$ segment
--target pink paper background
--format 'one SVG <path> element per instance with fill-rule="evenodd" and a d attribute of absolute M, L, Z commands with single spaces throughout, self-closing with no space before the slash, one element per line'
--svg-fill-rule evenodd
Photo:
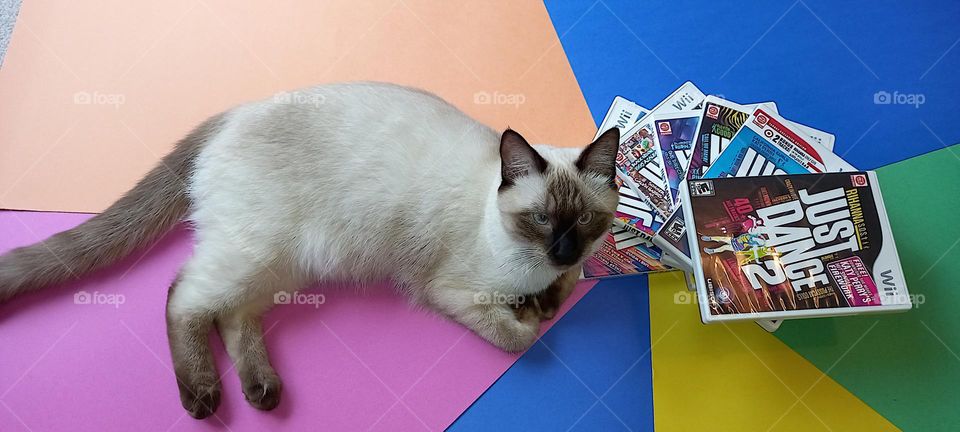
<path fill-rule="evenodd" d="M 284 305 L 273 309 L 265 323 L 272 361 L 285 383 L 282 404 L 272 412 L 256 411 L 244 401 L 236 375 L 217 337 L 212 337 L 223 382 L 222 403 L 215 416 L 201 422 L 186 416 L 179 402 L 168 349 L 164 321 L 166 291 L 177 270 L 191 252 L 190 233 L 181 227 L 148 250 L 78 282 L 16 298 L 0 306 L 0 431 L 211 430 L 311 430 L 321 427 L 327 430 L 441 430 L 450 424 L 519 357 L 497 350 L 461 326 L 426 311 L 414 309 L 385 285 L 367 287 L 362 294 L 346 291 L 326 294 L 326 302 L 318 308 L 306 305 Z M 0 252 L 34 242 L 84 221 L 90 215 L 0 211 Z M 74 304 L 74 294 L 81 291 L 124 295 L 124 302 L 120 305 Z M 562 316 L 594 283 L 582 282 L 561 312 Z M 544 323 L 543 332 L 554 322 Z"/>

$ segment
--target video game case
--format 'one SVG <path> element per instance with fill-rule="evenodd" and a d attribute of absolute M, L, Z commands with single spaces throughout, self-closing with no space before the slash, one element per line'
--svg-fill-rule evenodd
<path fill-rule="evenodd" d="M 819 143 L 826 142 L 833 146 L 833 135 L 784 119 L 774 112 L 775 106 L 770 103 L 755 104 L 751 114 L 747 114 L 747 107 L 709 95 L 704 101 L 697 148 L 694 152 L 687 174 L 687 179 L 705 177 L 737 175 L 741 176 L 769 174 L 776 170 L 786 173 L 797 174 L 814 171 L 818 167 L 827 172 L 855 170 L 854 168 Z M 679 202 L 672 214 L 663 222 L 652 240 L 655 245 L 677 257 L 681 264 L 679 268 L 691 271 L 692 265 L 683 216 L 683 202 Z M 801 164 L 816 161 L 812 168 Z M 733 151 L 727 155 L 727 149 L 733 147 Z M 720 153 L 716 152 L 716 147 L 722 147 Z"/>
<path fill-rule="evenodd" d="M 617 156 L 617 166 L 630 188 L 664 218 L 668 215 L 673 206 L 666 180 L 662 155 L 654 142 L 653 115 L 692 109 L 699 105 L 705 96 L 694 84 L 688 81 L 683 84 L 622 135 Z"/>
<path fill-rule="evenodd" d="M 742 105 L 711 95 L 705 98 L 701 112 L 701 117 L 686 178 L 701 178 L 727 147 L 732 139 L 746 122 L 753 111 L 762 104 Z M 776 111 L 776 105 L 772 102 L 764 104 L 772 111 Z"/>
<path fill-rule="evenodd" d="M 634 246 L 620 250 L 616 249 L 612 233 L 608 233 L 607 238 L 596 253 L 584 261 L 581 278 L 585 279 L 608 278 L 633 275 L 668 270 L 660 261 L 659 250 L 643 244 L 638 244 Z"/>
<path fill-rule="evenodd" d="M 773 319 L 771 320 L 757 320 L 755 321 L 760 327 L 769 332 L 772 333 L 779 329 L 783 321 L 779 319 Z"/>
<path fill-rule="evenodd" d="M 614 127 L 620 129 L 621 136 L 639 120 L 649 112 L 649 110 L 640 105 L 621 96 L 616 96 L 610 106 L 602 121 L 594 138 L 595 141 L 601 134 Z"/>
<path fill-rule="evenodd" d="M 909 309 L 912 305 L 875 173 L 862 171 L 836 173 L 796 174 L 752 177 L 721 177 L 686 181 L 682 189 L 685 213 L 702 320 L 706 323 L 731 320 L 766 320 L 901 311 Z"/>
<path fill-rule="evenodd" d="M 689 110 L 663 114 L 653 115 L 656 143 L 662 155 L 667 183 L 670 192 L 671 208 L 676 207 L 679 183 L 685 176 L 693 154 L 696 141 L 696 136 L 701 117 L 701 110 Z"/>
<path fill-rule="evenodd" d="M 671 269 L 676 269 L 678 262 L 672 255 L 666 253 L 661 250 L 660 262 Z M 689 288 L 689 283 L 688 286 Z"/>
<path fill-rule="evenodd" d="M 668 270 L 661 262 L 663 252 L 650 241 L 650 236 L 655 225 L 651 225 L 648 232 L 639 233 L 633 225 L 627 225 L 622 219 L 626 215 L 622 212 L 631 212 L 633 218 L 639 216 L 652 219 L 654 217 L 652 211 L 629 207 L 633 205 L 642 205 L 630 197 L 631 191 L 618 182 L 618 187 L 621 192 L 621 200 L 618 206 L 617 215 L 611 228 L 606 242 L 613 246 L 610 250 L 601 249 L 597 254 L 597 260 L 605 264 L 599 266 L 595 265 L 591 273 L 592 277 L 609 277 Z M 635 268 L 629 268 L 629 263 L 635 263 Z"/>
<path fill-rule="evenodd" d="M 617 249 L 623 249 L 641 241 L 649 241 L 662 219 L 655 222 L 653 218 L 654 212 L 647 205 L 639 200 L 628 186 L 624 185 L 623 174 L 618 171 L 617 185 L 620 196 L 620 202 L 615 221 L 620 224 L 615 223 L 615 229 L 620 230 L 615 234 Z M 614 127 L 621 129 L 621 134 L 649 112 L 649 110 L 621 96 L 616 96 L 610 106 L 596 134 L 594 140 L 604 132 Z M 629 235 L 634 234 L 634 239 Z"/>
<path fill-rule="evenodd" d="M 649 241 L 653 228 L 644 237 L 638 236 L 632 227 L 628 227 L 621 223 L 614 223 L 599 250 L 584 262 L 581 278 L 587 279 L 620 277 L 668 269 L 660 261 L 661 251 Z M 623 129 L 628 128 L 648 112 L 647 109 L 618 95 L 612 103 L 599 127 L 595 138 L 612 127 Z M 631 209 L 628 203 L 624 205 L 624 194 L 633 193 L 618 180 L 618 187 L 621 191 L 621 209 L 634 214 L 622 214 L 618 209 L 618 217 L 634 218 L 651 214 L 640 209 Z"/>
<path fill-rule="evenodd" d="M 659 213 L 646 201 L 632 189 L 627 186 L 621 177 L 622 174 L 618 173 L 618 177 L 616 183 L 620 197 L 615 215 L 614 224 L 621 224 L 624 228 L 628 229 L 640 237 L 647 240 L 651 240 L 653 236 L 659 229 L 662 224 L 663 220 Z"/>

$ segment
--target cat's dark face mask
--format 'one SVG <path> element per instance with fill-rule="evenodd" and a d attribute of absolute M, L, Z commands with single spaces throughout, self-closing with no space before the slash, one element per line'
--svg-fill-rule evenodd
<path fill-rule="evenodd" d="M 530 259 L 537 259 L 563 270 L 580 263 L 599 245 L 609 229 L 618 198 L 614 185 L 616 151 L 619 139 L 619 130 L 613 129 L 606 132 L 582 151 L 576 159 L 567 161 L 560 157 L 553 158 L 555 162 L 549 162 L 513 130 L 506 130 L 501 139 L 502 178 L 498 196 L 500 209 L 507 229 L 515 238 L 530 245 Z"/>

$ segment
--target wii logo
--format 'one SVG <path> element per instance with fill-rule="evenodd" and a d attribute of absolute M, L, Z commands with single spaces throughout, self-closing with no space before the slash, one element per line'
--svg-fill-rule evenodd
<path fill-rule="evenodd" d="M 890 296 L 896 295 L 897 291 L 897 286 L 893 275 L 892 270 L 888 269 L 881 272 L 881 284 L 884 291 L 885 295 Z"/>

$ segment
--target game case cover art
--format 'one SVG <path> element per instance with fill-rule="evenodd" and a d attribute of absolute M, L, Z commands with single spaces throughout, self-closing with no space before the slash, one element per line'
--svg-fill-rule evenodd
<path fill-rule="evenodd" d="M 614 223 L 610 229 L 610 232 L 613 236 L 614 244 L 617 250 L 620 250 L 642 244 L 646 246 L 652 245 L 649 240 L 636 235 L 632 231 L 618 223 Z"/>
<path fill-rule="evenodd" d="M 765 103 L 759 105 L 741 126 L 719 156 L 709 166 L 702 178 L 737 177 L 777 174 L 799 174 L 811 172 L 837 172 L 855 170 L 852 166 L 828 150 L 815 143 L 802 138 L 792 129 L 793 123 L 770 111 L 765 111 L 772 105 Z M 681 261 L 690 259 L 689 243 L 684 216 L 684 203 L 679 203 L 678 208 L 665 219 L 653 240 L 654 244 L 678 257 Z M 737 105 L 711 96 L 705 101 L 704 118 L 710 118 L 708 109 L 711 104 L 737 107 Z"/>
<path fill-rule="evenodd" d="M 808 139 L 803 138 L 789 126 L 787 121 L 778 115 L 758 107 L 716 161 L 707 171 L 703 178 L 743 177 L 804 172 L 820 173 L 852 170 L 851 166 L 836 155 Z"/>
<path fill-rule="evenodd" d="M 628 229 L 638 236 L 648 240 L 652 238 L 661 225 L 663 221 L 659 214 L 653 207 L 634 191 L 625 185 L 624 181 L 618 176 L 615 180 L 620 197 L 615 215 L 615 223 L 619 224 Z"/>
<path fill-rule="evenodd" d="M 863 172 L 835 173 L 689 180 L 689 233 L 696 236 L 691 244 L 698 280 L 704 318 L 729 318 L 741 314 L 772 313 L 765 317 L 842 314 L 875 309 L 905 309 L 911 306 L 892 236 L 873 173 Z"/>
<path fill-rule="evenodd" d="M 690 270 L 690 254 L 688 240 L 685 233 L 686 225 L 683 216 L 683 209 L 678 207 L 662 225 L 654 237 L 653 242 L 659 247 L 671 251 L 678 260 L 683 264 L 680 268 L 686 270 Z"/>
<path fill-rule="evenodd" d="M 699 105 L 706 96 L 690 81 L 684 83 L 637 122 L 628 130 L 622 134 L 616 162 L 619 171 L 624 175 L 627 185 L 660 214 L 661 218 L 668 216 L 672 206 L 672 200 L 664 171 L 662 155 L 655 143 L 653 116 L 694 109 Z"/>
<path fill-rule="evenodd" d="M 702 177 L 710 166 L 720 155 L 750 116 L 750 112 L 744 107 L 718 99 L 712 96 L 708 96 L 704 103 L 704 108 L 686 178 L 693 179 Z"/>
<path fill-rule="evenodd" d="M 672 202 L 676 204 L 679 184 L 686 174 L 694 146 L 695 138 L 700 121 L 700 110 L 695 111 L 686 111 L 665 115 L 656 116 L 654 120 L 657 140 L 664 162 L 664 169 L 671 196 Z"/>
<path fill-rule="evenodd" d="M 660 255 L 659 250 L 654 250 L 649 243 L 639 244 L 625 249 L 617 250 L 612 233 L 608 233 L 607 237 L 596 253 L 584 261 L 582 272 L 584 279 L 605 278 L 638 274 L 666 270 L 665 266 L 659 262 Z"/>
<path fill-rule="evenodd" d="M 616 162 L 620 172 L 626 176 L 626 182 L 641 198 L 652 206 L 661 216 L 665 216 L 670 210 L 672 203 L 667 186 L 663 165 L 662 156 L 656 146 L 655 141 L 652 122 L 642 122 L 633 128 L 621 143 L 619 151 L 616 157 Z"/>

